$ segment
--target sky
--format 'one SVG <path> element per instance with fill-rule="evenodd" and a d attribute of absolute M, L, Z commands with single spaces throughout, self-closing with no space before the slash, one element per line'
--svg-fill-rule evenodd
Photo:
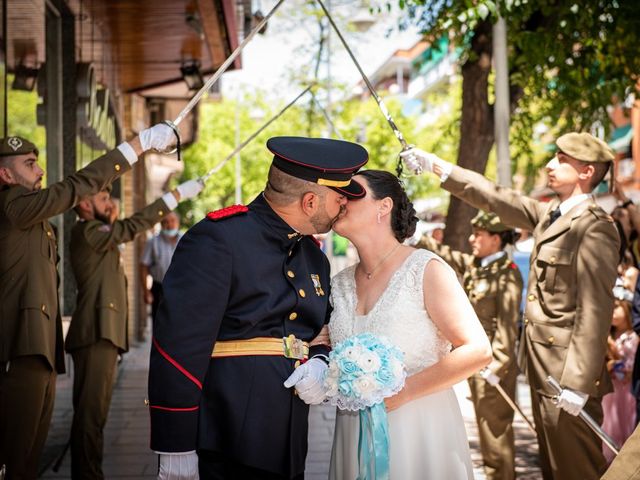
<path fill-rule="evenodd" d="M 223 95 L 232 97 L 238 95 L 238 90 L 245 92 L 258 88 L 275 98 L 287 98 L 299 90 L 299 86 L 292 87 L 290 81 L 292 75 L 302 67 L 314 64 L 317 50 L 318 32 L 317 22 L 310 13 L 306 14 L 303 0 L 288 0 L 284 1 L 269 21 L 265 35 L 256 35 L 247 45 L 242 53 L 243 69 L 226 73 L 222 76 L 221 87 Z M 330 10 L 335 21 L 365 73 L 369 76 L 397 49 L 411 47 L 421 38 L 415 29 L 399 32 L 397 28 L 397 13 L 374 15 L 376 22 L 366 33 L 355 32 L 348 27 L 348 19 L 357 15 L 359 0 L 333 0 Z M 362 78 L 337 36 L 332 30 L 330 39 L 331 53 L 331 80 L 355 86 Z M 276 2 L 261 0 L 255 3 L 266 16 Z M 326 61 L 321 67 L 321 77 L 326 77 L 327 67 Z"/>

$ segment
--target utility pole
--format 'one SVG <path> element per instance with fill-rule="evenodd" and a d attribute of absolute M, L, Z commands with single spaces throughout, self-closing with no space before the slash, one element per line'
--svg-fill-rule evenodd
<path fill-rule="evenodd" d="M 509 129 L 510 123 L 509 100 L 509 90 L 507 44 L 507 31 L 505 19 L 500 16 L 493 27 L 493 54 L 495 74 L 494 128 L 496 145 L 498 183 L 503 186 L 510 187 L 512 183 L 511 166 L 509 147 Z"/>

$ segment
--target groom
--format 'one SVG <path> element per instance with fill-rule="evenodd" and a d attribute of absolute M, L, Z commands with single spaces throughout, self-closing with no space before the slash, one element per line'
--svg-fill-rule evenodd
<path fill-rule="evenodd" d="M 315 394 L 322 379 L 328 346 L 309 344 L 329 320 L 329 263 L 311 235 L 328 232 L 343 210 L 347 200 L 364 197 L 365 190 L 350 177 L 369 159 L 366 150 L 357 144 L 337 140 L 294 137 L 274 137 L 266 145 L 274 155 L 265 190 L 249 206 L 235 206 L 213 212 L 187 232 L 179 242 L 163 284 L 164 295 L 154 327 L 149 376 L 149 403 L 151 419 L 151 448 L 160 454 L 160 478 L 190 478 L 211 479 L 280 479 L 303 478 L 307 445 L 308 404 L 323 400 Z M 296 389 L 287 389 L 282 384 L 296 370 L 288 385 L 295 384 Z"/>
<path fill-rule="evenodd" d="M 583 409 L 600 424 L 603 417 L 601 401 L 603 396 L 613 389 L 605 364 L 607 341 L 613 307 L 612 289 L 615 281 L 620 240 L 612 219 L 595 202 L 591 193 L 606 175 L 614 156 L 607 144 L 587 133 L 567 133 L 556 140 L 557 154 L 546 166 L 549 187 L 558 195 L 557 199 L 544 203 L 496 185 L 478 173 L 455 166 L 431 154 L 415 149 L 401 154 L 411 169 L 419 166 L 440 176 L 443 188 L 475 207 L 496 213 L 505 224 L 532 231 L 536 243 L 532 253 L 524 322 L 519 353 L 520 367 L 524 368 L 531 388 L 532 406 L 537 433 L 542 474 L 545 479 L 582 480 L 599 478 L 606 466 L 601 441 L 577 415 Z M 548 374 L 560 382 L 564 390 L 555 403 L 553 390 L 544 382 Z"/>

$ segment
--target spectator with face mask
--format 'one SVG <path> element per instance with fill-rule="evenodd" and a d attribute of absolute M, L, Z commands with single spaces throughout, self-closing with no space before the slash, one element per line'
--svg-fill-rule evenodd
<path fill-rule="evenodd" d="M 144 302 L 152 306 L 152 319 L 155 320 L 158 307 L 162 298 L 162 281 L 166 272 L 169 267 L 173 253 L 182 235 L 179 229 L 180 225 L 180 218 L 178 212 L 171 212 L 160 221 L 161 229 L 160 233 L 154 236 L 147 241 L 140 263 L 140 269 L 141 283 L 144 293 Z M 148 278 L 150 275 L 152 279 L 152 284 L 150 289 L 148 286 Z"/>

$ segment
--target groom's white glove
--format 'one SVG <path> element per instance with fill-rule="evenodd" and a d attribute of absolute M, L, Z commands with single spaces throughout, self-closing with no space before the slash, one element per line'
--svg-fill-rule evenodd
<path fill-rule="evenodd" d="M 577 416 L 585 405 L 588 399 L 588 394 L 566 388 L 564 388 L 558 398 L 557 406 L 573 416 Z"/>
<path fill-rule="evenodd" d="M 312 358 L 294 370 L 294 371 L 284 383 L 286 389 L 294 386 L 298 395 L 301 400 L 310 405 L 314 405 L 322 403 L 326 399 L 324 383 L 325 372 L 328 367 L 324 361 L 318 358 Z"/>
<path fill-rule="evenodd" d="M 408 168 L 416 174 L 418 175 L 424 172 L 434 173 L 440 176 L 442 182 L 444 182 L 451 172 L 453 165 L 434 154 L 425 151 L 418 148 L 411 148 L 400 153 L 400 156 Z"/>
<path fill-rule="evenodd" d="M 177 453 L 159 453 L 159 467 L 158 480 L 199 480 L 198 465 L 198 458 L 197 454 L 194 450 L 193 452 Z"/>
<path fill-rule="evenodd" d="M 500 378 L 495 374 L 488 368 L 483 368 L 479 373 L 490 385 L 494 386 L 494 387 L 500 383 Z"/>

